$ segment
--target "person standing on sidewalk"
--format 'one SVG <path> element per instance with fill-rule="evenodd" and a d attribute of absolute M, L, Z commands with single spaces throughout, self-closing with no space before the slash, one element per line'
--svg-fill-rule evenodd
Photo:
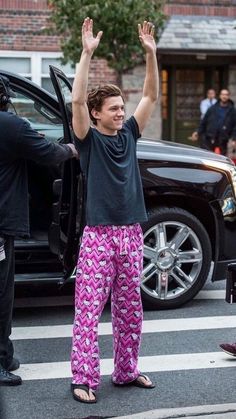
<path fill-rule="evenodd" d="M 1 128 L 0 133 L 0 386 L 11 386 L 18 385 L 22 383 L 21 377 L 11 373 L 19 368 L 20 365 L 19 360 L 13 357 L 14 353 L 13 343 L 10 338 L 12 322 L 12 315 L 14 296 L 14 276 L 15 270 L 14 247 L 14 236 L 25 237 L 29 236 L 28 194 L 28 184 L 26 160 L 32 160 L 46 165 L 57 164 L 73 157 L 77 157 L 78 154 L 73 144 L 63 145 L 49 142 L 31 128 L 28 122 L 16 115 L 7 111 L 11 102 L 10 98 L 16 95 L 10 87 L 9 79 L 0 75 L 0 124 Z"/>
<path fill-rule="evenodd" d="M 198 130 L 192 134 L 192 140 L 196 142 L 200 136 L 200 146 L 205 149 L 212 151 L 217 151 L 221 154 L 226 155 L 228 142 L 230 138 L 231 139 L 236 140 L 236 111 L 233 103 L 230 98 L 230 94 L 228 89 L 222 89 L 220 92 L 219 99 L 216 104 L 210 107 L 201 121 Z"/>
<path fill-rule="evenodd" d="M 207 90 L 207 96 L 205 99 L 201 100 L 200 105 L 201 119 L 203 119 L 203 118 L 210 107 L 214 105 L 217 101 L 216 97 L 216 93 L 214 89 L 211 88 Z"/>
<path fill-rule="evenodd" d="M 96 403 L 96 391 L 100 383 L 100 368 L 98 342 L 98 324 L 102 311 L 111 291 L 113 338 L 114 368 L 112 376 L 112 383 L 117 386 L 132 385 L 149 389 L 155 387 L 148 377 L 140 373 L 137 365 L 140 345 L 142 321 L 143 316 L 140 289 L 140 281 L 143 259 L 143 236 L 140 222 L 147 220 L 141 181 L 136 154 L 136 144 L 155 107 L 158 96 L 159 83 L 153 25 L 146 21 L 138 27 L 140 41 L 146 53 L 146 73 L 143 90 L 143 95 L 132 117 L 125 122 L 125 115 L 123 94 L 116 85 L 108 85 L 100 86 L 87 94 L 89 68 L 92 56 L 102 37 L 102 31 L 93 37 L 93 19 L 85 18 L 82 28 L 82 42 L 83 48 L 80 61 L 77 67 L 72 93 L 73 128 L 77 139 L 75 143 L 79 150 L 81 167 L 86 177 L 87 189 L 86 216 L 86 225 L 84 229 L 77 267 L 75 298 L 75 313 L 71 359 L 71 366 L 73 375 L 71 388 L 74 399 L 81 402 Z M 94 125 L 90 127 L 90 117 Z"/>

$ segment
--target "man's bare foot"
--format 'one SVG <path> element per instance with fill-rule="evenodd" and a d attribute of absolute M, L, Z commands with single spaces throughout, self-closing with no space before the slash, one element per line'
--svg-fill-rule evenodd
<path fill-rule="evenodd" d="M 78 384 L 73 384 L 71 385 L 73 397 L 76 401 L 79 401 L 85 403 L 96 403 L 97 400 L 96 397 L 94 390 L 90 389 L 88 385 Z"/>
<path fill-rule="evenodd" d="M 140 373 L 138 377 L 134 380 L 130 382 L 121 384 L 115 383 L 114 382 L 112 383 L 116 386 L 121 386 L 119 387 L 126 386 L 134 386 L 149 389 L 155 388 L 155 386 L 149 378 L 149 377 L 141 373 Z"/>
<path fill-rule="evenodd" d="M 141 384 L 141 385 L 149 387 L 153 384 L 151 380 L 150 380 L 148 376 L 144 375 L 139 375 L 136 380 L 136 382 Z"/>
<path fill-rule="evenodd" d="M 92 390 L 90 389 L 89 388 L 89 393 L 88 395 L 87 391 L 80 389 L 74 389 L 74 394 L 80 398 L 80 399 L 89 401 L 90 400 L 94 400 L 96 399 L 94 394 Z"/>

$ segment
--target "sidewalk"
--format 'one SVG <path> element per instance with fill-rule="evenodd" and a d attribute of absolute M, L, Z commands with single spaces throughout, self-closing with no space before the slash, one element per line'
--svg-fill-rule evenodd
<path fill-rule="evenodd" d="M 125 416 L 116 417 L 116 419 L 182 419 L 180 418 L 189 419 L 199 419 L 197 418 L 206 419 L 236 419 L 236 403 L 232 403 L 230 404 L 210 405 L 196 406 L 179 408 L 163 409 L 152 410 L 148 411 Z"/>

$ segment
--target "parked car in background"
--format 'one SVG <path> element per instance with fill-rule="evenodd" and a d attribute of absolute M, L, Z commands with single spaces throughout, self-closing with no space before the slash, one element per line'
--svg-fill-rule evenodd
<path fill-rule="evenodd" d="M 225 278 L 227 263 L 236 261 L 236 168 L 230 159 L 204 150 L 171 142 L 149 140 L 143 138 L 138 141 L 137 152 L 143 185 L 145 201 L 149 218 L 147 222 L 142 224 L 144 235 L 144 266 L 141 286 L 143 301 L 147 307 L 156 309 L 175 308 L 180 306 L 193 298 L 204 285 L 213 260 L 214 265 L 212 276 L 213 281 Z M 63 279 L 73 277 L 80 240 L 83 228 L 83 182 L 78 161 L 72 160 L 58 166 L 47 167 L 33 162 L 28 162 L 30 221 L 31 229 L 30 238 L 16 238 L 16 281 L 27 283 L 42 281 L 56 281 L 61 283 Z M 10 79 L 11 86 L 18 95 L 13 101 L 12 111 L 29 120 L 33 127 L 37 129 L 51 141 L 68 142 L 74 141 L 71 126 L 71 84 L 59 69 L 50 66 L 50 76 L 55 89 L 54 96 L 34 84 L 29 80 L 12 73 L 0 71 L 4 75 Z"/>

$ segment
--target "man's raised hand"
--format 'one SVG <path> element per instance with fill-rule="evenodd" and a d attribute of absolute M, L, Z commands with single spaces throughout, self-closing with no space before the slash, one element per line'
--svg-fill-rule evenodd
<path fill-rule="evenodd" d="M 138 25 L 139 38 L 141 43 L 144 48 L 146 52 L 151 52 L 156 51 L 156 43 L 154 37 L 154 25 L 150 22 L 145 21 L 144 20 L 143 25 L 139 24 Z"/>
<path fill-rule="evenodd" d="M 103 32 L 99 31 L 96 37 L 93 34 L 93 20 L 88 17 L 84 20 L 82 27 L 82 41 L 83 49 L 87 52 L 92 54 L 97 47 L 98 47 Z"/>

